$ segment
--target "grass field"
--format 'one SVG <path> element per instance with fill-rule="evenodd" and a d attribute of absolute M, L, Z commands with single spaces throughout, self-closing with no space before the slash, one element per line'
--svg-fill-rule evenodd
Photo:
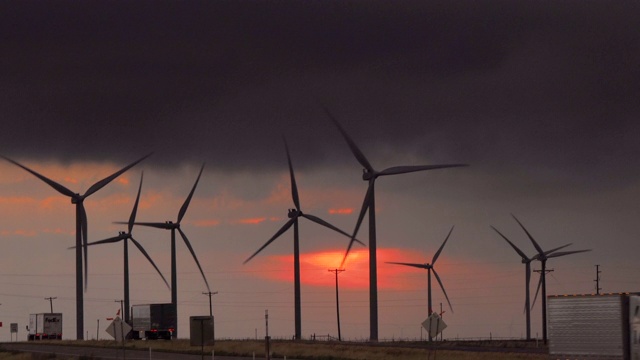
<path fill-rule="evenodd" d="M 500 360 L 538 360 L 549 359 L 546 354 L 537 354 L 506 352 L 502 352 L 496 349 L 518 348 L 532 346 L 526 343 L 480 344 L 470 344 L 476 349 L 482 348 L 483 351 L 462 351 L 449 349 L 453 346 L 462 346 L 456 343 L 441 343 L 438 347 L 424 348 L 425 343 L 379 343 L 375 345 L 331 342 L 315 342 L 271 341 L 272 359 L 281 359 L 285 356 L 289 359 L 338 360 L 423 360 L 427 359 L 452 360 L 487 360 L 491 359 Z M 210 354 L 213 349 L 216 355 L 246 356 L 251 357 L 254 353 L 257 358 L 263 358 L 265 353 L 265 341 L 245 340 L 218 340 L 214 346 L 204 346 L 204 354 Z M 201 353 L 201 346 L 190 346 L 188 340 L 177 340 L 173 341 L 128 341 L 126 345 L 127 349 L 147 350 L 169 352 L 177 352 L 197 354 Z M 104 341 L 46 341 L 42 343 L 76 346 L 103 347 L 121 347 L 121 343 L 103 340 Z M 22 354 L 0 353 L 0 360 L 51 359 L 55 358 Z"/>

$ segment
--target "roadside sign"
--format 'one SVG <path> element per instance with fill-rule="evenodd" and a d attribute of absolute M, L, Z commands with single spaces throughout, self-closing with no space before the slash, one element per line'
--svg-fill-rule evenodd
<path fill-rule="evenodd" d="M 422 324 L 423 328 L 425 328 L 428 332 L 430 337 L 435 337 L 443 331 L 447 326 L 441 317 L 434 311 Z"/>
<path fill-rule="evenodd" d="M 18 331 L 18 324 L 16 323 L 11 323 L 10 326 L 10 332 L 13 333 L 17 333 Z"/>
<path fill-rule="evenodd" d="M 190 316 L 190 345 L 195 346 L 214 345 L 214 318 L 211 316 Z"/>
<path fill-rule="evenodd" d="M 124 336 L 128 335 L 132 328 L 130 325 L 123 321 L 117 316 L 113 321 L 107 328 L 105 331 L 117 341 L 123 341 Z"/>

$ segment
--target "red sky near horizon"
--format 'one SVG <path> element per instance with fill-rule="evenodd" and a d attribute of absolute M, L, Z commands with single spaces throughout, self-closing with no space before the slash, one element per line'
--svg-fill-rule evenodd
<path fill-rule="evenodd" d="M 426 257 L 414 250 L 395 248 L 377 248 L 378 262 L 378 285 L 379 289 L 407 290 L 426 285 L 428 271 L 416 268 L 398 265 L 385 264 L 389 261 L 398 262 L 425 263 Z M 320 286 L 335 286 L 335 275 L 327 270 L 339 268 L 344 256 L 344 251 L 323 251 L 300 254 L 301 272 L 301 280 L 303 285 Z M 339 283 L 341 288 L 356 289 L 365 289 L 369 287 L 369 256 L 368 249 L 354 249 L 350 253 L 344 265 L 345 272 L 340 274 Z M 293 254 L 289 255 L 275 255 L 266 257 L 261 267 L 271 267 L 283 270 L 258 272 L 258 275 L 267 279 L 286 282 L 293 282 Z M 424 272 L 424 279 L 419 275 Z M 412 275 L 405 278 L 403 274 Z"/>

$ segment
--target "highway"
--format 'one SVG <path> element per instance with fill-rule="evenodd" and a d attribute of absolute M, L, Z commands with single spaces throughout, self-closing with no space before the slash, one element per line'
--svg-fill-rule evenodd
<path fill-rule="evenodd" d="M 51 345 L 31 343 L 1 343 L 0 348 L 7 350 L 11 350 L 30 353 L 53 354 L 72 358 L 87 357 L 94 359 L 105 359 L 150 360 L 193 360 L 212 359 L 212 354 L 204 355 L 197 355 L 185 354 L 162 352 L 158 351 L 152 352 L 127 349 L 125 353 L 122 348 L 102 348 L 88 347 L 66 346 Z M 221 356 L 215 355 L 214 360 L 253 360 L 253 357 L 241 357 Z M 264 359 L 264 354 L 256 355 L 255 359 Z"/>

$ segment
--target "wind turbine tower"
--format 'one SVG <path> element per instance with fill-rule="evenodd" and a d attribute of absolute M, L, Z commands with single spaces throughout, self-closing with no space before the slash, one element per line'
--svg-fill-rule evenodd
<path fill-rule="evenodd" d="M 538 287 L 542 286 L 542 323 L 543 341 L 547 345 L 546 297 L 546 263 L 549 258 L 559 257 L 579 253 L 591 251 L 591 249 L 583 250 L 556 252 L 555 251 L 566 246 L 565 246 L 545 252 L 535 240 L 519 220 L 512 214 L 513 217 L 523 230 L 534 246 L 538 253 L 535 257 L 535 260 L 541 261 L 541 273 L 540 282 Z"/>
<path fill-rule="evenodd" d="M 1 155 L 0 156 L 6 160 L 22 168 L 35 176 L 47 184 L 60 193 L 71 198 L 71 203 L 76 206 L 76 243 L 75 247 L 76 251 L 76 321 L 77 339 L 82 340 L 84 336 L 84 313 L 83 286 L 86 291 L 88 281 L 87 277 L 88 267 L 87 251 L 88 233 L 87 217 L 83 202 L 86 198 L 99 190 L 126 171 L 151 155 L 152 154 L 148 154 L 111 175 L 95 183 L 83 194 L 75 193 L 64 186 L 9 158 Z M 84 282 L 83 279 L 83 257 L 84 259 Z"/>
<path fill-rule="evenodd" d="M 168 288 L 170 289 L 169 285 L 162 273 L 146 251 L 138 241 L 133 238 L 132 231 L 136 216 L 139 202 L 143 177 L 141 176 L 140 184 L 135 202 L 129 219 L 127 232 L 121 231 L 118 236 L 86 244 L 89 246 L 101 244 L 114 243 L 121 241 L 123 241 L 123 246 L 124 256 L 123 260 L 124 272 L 124 305 L 123 314 L 125 322 L 130 320 L 130 306 L 129 267 L 128 244 L 129 240 L 137 247 L 140 252 L 144 255 L 160 276 Z"/>
<path fill-rule="evenodd" d="M 469 166 L 464 164 L 427 165 L 411 166 L 399 166 L 391 167 L 381 171 L 375 170 L 362 152 L 329 110 L 325 106 L 324 110 L 343 136 L 355 158 L 364 168 L 362 176 L 363 180 L 368 182 L 368 188 L 354 231 L 351 242 L 348 247 L 345 259 L 349 252 L 366 212 L 369 211 L 369 275 L 370 287 L 369 291 L 370 297 L 370 341 L 378 341 L 378 312 L 377 289 L 377 249 L 376 232 L 375 209 L 375 181 L 379 176 L 396 175 L 414 172 L 447 168 L 456 167 Z"/>
<path fill-rule="evenodd" d="M 419 268 L 428 270 L 428 316 L 433 312 L 432 303 L 432 295 L 431 276 L 432 271 L 444 294 L 448 304 L 453 314 L 453 309 L 450 302 L 447 294 L 445 290 L 442 282 L 439 276 L 434 267 L 435 263 L 443 249 L 449 238 L 452 232 L 454 227 L 452 227 L 444 241 L 433 257 L 431 263 L 420 264 L 414 263 L 392 262 L 387 262 L 387 263 L 407 266 Z M 429 335 L 429 341 L 433 341 L 431 335 Z"/>
<path fill-rule="evenodd" d="M 183 218 L 187 210 L 196 188 L 204 168 L 204 164 L 203 164 L 196 180 L 189 194 L 179 211 L 176 222 L 169 221 L 161 222 L 134 222 L 137 225 L 169 230 L 171 231 L 171 301 L 175 308 L 177 318 L 177 273 L 176 250 L 176 237 L 175 232 L 178 231 L 191 254 L 201 274 L 206 286 L 207 291 L 211 291 L 207 280 L 193 248 L 186 235 L 182 230 L 180 226 Z M 176 328 L 172 337 L 177 338 L 177 323 Z M 125 222 L 115 222 L 119 224 L 128 224 Z"/>
<path fill-rule="evenodd" d="M 301 320 L 301 291 L 300 268 L 299 234 L 298 227 L 298 219 L 302 217 L 339 233 L 351 239 L 350 235 L 316 216 L 302 212 L 294 173 L 288 146 L 285 140 L 285 145 L 290 175 L 292 198 L 295 208 L 289 209 L 288 214 L 289 220 L 263 245 L 253 254 L 244 261 L 244 265 L 248 262 L 285 232 L 293 225 L 294 231 L 294 295 L 295 329 L 295 339 L 298 340 L 302 339 Z M 358 239 L 352 240 L 361 243 Z"/>

